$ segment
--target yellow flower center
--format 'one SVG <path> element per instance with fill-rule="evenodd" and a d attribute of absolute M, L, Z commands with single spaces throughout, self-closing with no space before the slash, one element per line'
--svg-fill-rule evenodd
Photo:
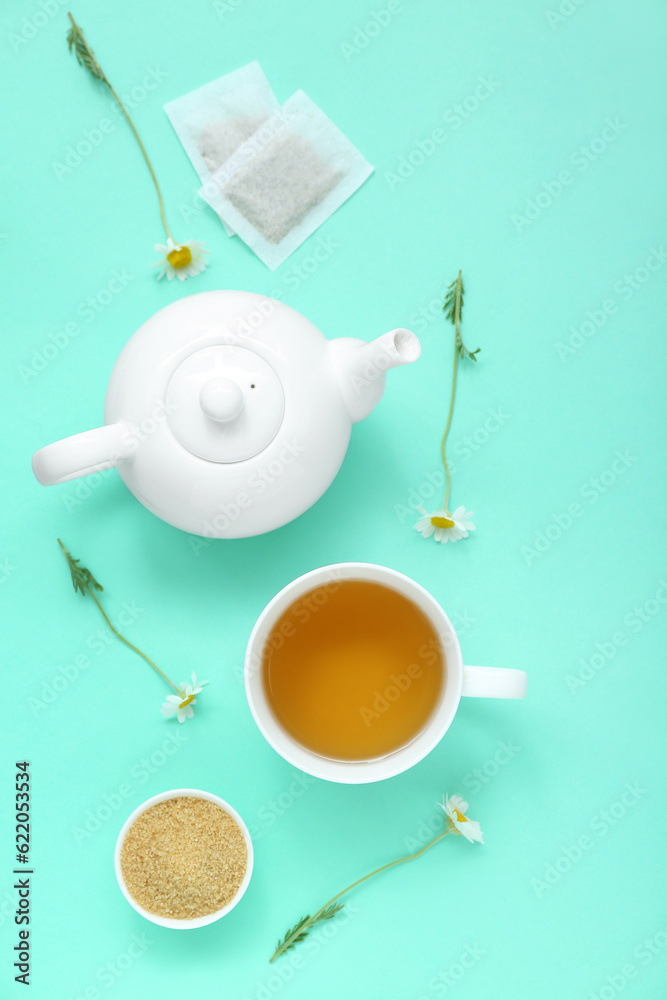
<path fill-rule="evenodd" d="M 446 529 L 454 527 L 455 522 L 447 517 L 435 516 L 430 517 L 431 524 L 435 527 L 440 528 L 446 528 Z"/>
<path fill-rule="evenodd" d="M 190 695 L 182 701 L 179 705 L 179 709 L 182 709 L 193 702 L 195 699 L 195 695 Z"/>
<path fill-rule="evenodd" d="M 181 246 L 167 254 L 167 259 L 173 268 L 178 270 L 185 267 L 191 263 L 192 259 L 191 249 L 186 246 Z"/>
<path fill-rule="evenodd" d="M 454 808 L 453 812 L 454 816 L 459 823 L 467 822 L 467 817 L 458 810 Z"/>

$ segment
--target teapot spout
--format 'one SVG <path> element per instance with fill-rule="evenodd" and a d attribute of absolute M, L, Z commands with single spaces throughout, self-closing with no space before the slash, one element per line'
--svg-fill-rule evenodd
<path fill-rule="evenodd" d="M 74 435 L 42 448 L 33 455 L 32 464 L 33 473 L 41 485 L 54 485 L 105 470 L 116 466 L 124 459 L 129 457 L 135 450 L 129 426 L 119 423 L 106 425 L 99 428 Z"/>
<path fill-rule="evenodd" d="M 392 368 L 412 363 L 418 359 L 421 353 L 421 345 L 415 334 L 405 328 L 397 328 L 386 333 L 371 342 L 366 342 L 352 338 L 340 338 L 330 342 L 333 367 L 346 407 L 353 422 L 363 419 L 373 410 L 383 395 L 386 371 Z"/>

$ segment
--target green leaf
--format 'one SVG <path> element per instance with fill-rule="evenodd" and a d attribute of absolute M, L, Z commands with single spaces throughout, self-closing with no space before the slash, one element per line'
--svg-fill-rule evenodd
<path fill-rule="evenodd" d="M 322 920 L 326 920 L 330 919 L 335 916 L 336 913 L 343 909 L 345 904 L 341 903 L 337 903 L 331 905 L 324 910 L 316 919 L 313 923 L 318 922 Z"/>
<path fill-rule="evenodd" d="M 300 930 L 308 925 L 311 918 L 308 915 L 300 919 L 295 926 L 287 931 L 283 938 L 278 943 L 276 947 L 276 953 L 286 951 L 291 949 L 306 938 L 309 929 Z"/>
<path fill-rule="evenodd" d="M 96 78 L 107 84 L 108 81 L 100 65 L 96 59 L 93 50 L 88 44 L 82 31 L 74 20 L 71 14 L 69 15 L 71 26 L 67 34 L 67 40 L 68 48 L 70 52 L 74 51 L 78 63 L 83 66 Z"/>
<path fill-rule="evenodd" d="M 332 903 L 319 913 L 312 917 L 309 915 L 301 918 L 294 926 L 287 931 L 283 938 L 279 940 L 273 955 L 270 961 L 272 962 L 282 954 L 292 949 L 306 938 L 312 926 L 321 921 L 331 919 L 346 905 L 342 903 Z"/>
<path fill-rule="evenodd" d="M 103 587 L 94 577 L 90 570 L 79 565 L 80 560 L 72 557 L 58 537 L 58 542 L 67 560 L 71 575 L 73 585 L 75 592 L 79 592 L 84 596 L 89 589 L 93 588 L 98 591 L 103 591 Z"/>

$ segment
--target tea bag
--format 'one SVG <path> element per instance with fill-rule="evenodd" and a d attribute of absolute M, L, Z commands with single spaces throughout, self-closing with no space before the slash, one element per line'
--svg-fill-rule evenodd
<path fill-rule="evenodd" d="M 200 194 L 273 271 L 346 200 L 350 197 L 373 172 L 373 168 L 350 142 L 303 91 L 298 91 L 240 147 L 200 190 Z"/>
<path fill-rule="evenodd" d="M 258 62 L 254 61 L 183 96 L 164 105 L 164 109 L 201 181 L 205 184 L 220 166 L 279 108 L 278 102 Z M 233 235 L 233 230 L 225 224 L 228 235 Z"/>

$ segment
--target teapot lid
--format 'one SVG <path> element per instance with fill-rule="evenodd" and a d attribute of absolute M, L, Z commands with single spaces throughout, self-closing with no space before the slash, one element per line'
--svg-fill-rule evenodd
<path fill-rule="evenodd" d="M 190 452 L 207 461 L 218 463 L 234 463 L 250 459 L 265 449 L 277 434 L 283 420 L 285 405 L 282 383 L 271 365 L 252 350 L 234 345 L 216 345 L 199 350 L 188 356 L 178 367 L 169 381 L 166 398 L 169 425 L 176 439 Z"/>

